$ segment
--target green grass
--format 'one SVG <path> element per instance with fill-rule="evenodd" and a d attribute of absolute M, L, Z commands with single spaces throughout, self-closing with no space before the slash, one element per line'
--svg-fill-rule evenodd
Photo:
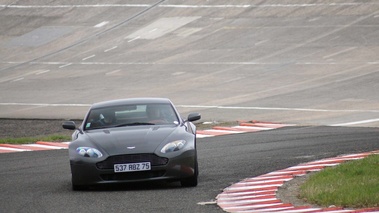
<path fill-rule="evenodd" d="M 11 138 L 0 138 L 0 144 L 27 144 L 34 143 L 38 141 L 57 142 L 70 141 L 71 139 L 71 137 L 70 136 L 60 135 L 51 135 L 49 136 L 33 137 L 29 137 Z"/>
<path fill-rule="evenodd" d="M 326 207 L 333 205 L 346 208 L 354 208 L 375 207 L 379 207 L 379 155 L 372 155 L 360 160 L 355 160 L 343 163 L 335 167 L 330 167 L 314 174 L 300 187 L 300 192 L 299 197 L 305 200 L 309 203 L 311 203 Z"/>

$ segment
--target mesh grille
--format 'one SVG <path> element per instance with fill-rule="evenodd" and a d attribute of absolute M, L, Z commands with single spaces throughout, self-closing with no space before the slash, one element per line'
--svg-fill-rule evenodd
<path fill-rule="evenodd" d="M 146 179 L 160 177 L 164 175 L 165 173 L 165 171 L 145 171 L 141 172 L 127 172 L 123 173 L 107 174 L 100 175 L 102 179 L 106 181 L 121 180 L 131 180 Z"/>

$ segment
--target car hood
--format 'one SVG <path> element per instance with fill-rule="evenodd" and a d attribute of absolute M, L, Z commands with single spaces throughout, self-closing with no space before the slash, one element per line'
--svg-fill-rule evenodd
<path fill-rule="evenodd" d="M 139 153 L 154 153 L 157 148 L 163 143 L 167 143 L 169 136 L 174 134 L 178 131 L 180 127 L 176 126 L 135 126 L 131 127 L 123 127 L 88 131 L 86 134 L 89 139 L 90 143 L 94 144 L 98 148 L 110 155 L 130 154 Z"/>

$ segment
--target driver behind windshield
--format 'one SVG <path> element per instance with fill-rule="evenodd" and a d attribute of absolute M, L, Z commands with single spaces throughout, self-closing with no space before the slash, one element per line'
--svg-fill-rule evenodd
<path fill-rule="evenodd" d="M 107 110 L 99 112 L 99 111 L 94 110 L 90 115 L 87 122 L 86 127 L 87 128 L 95 128 L 109 126 L 115 123 L 116 120 L 114 111 Z"/>
<path fill-rule="evenodd" d="M 146 111 L 148 119 L 148 122 L 153 123 L 167 123 L 167 121 L 164 117 L 163 113 L 162 113 L 160 108 L 159 106 L 149 105 L 148 104 Z"/>

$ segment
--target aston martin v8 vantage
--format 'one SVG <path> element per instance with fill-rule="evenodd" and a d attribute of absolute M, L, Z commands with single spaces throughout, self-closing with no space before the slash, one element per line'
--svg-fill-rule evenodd
<path fill-rule="evenodd" d="M 74 121 L 67 121 L 63 123 L 63 128 L 75 131 L 72 136 L 72 141 L 69 146 L 69 156 L 73 190 L 84 189 L 91 185 L 114 183 L 126 183 L 130 182 L 162 180 L 180 181 L 181 185 L 185 187 L 193 187 L 197 185 L 198 179 L 198 167 L 196 145 L 196 126 L 191 122 L 201 119 L 200 113 L 190 113 L 186 119 L 182 119 L 171 101 L 163 98 L 135 98 L 129 99 L 115 100 L 92 104 L 81 125 L 77 126 Z"/>

